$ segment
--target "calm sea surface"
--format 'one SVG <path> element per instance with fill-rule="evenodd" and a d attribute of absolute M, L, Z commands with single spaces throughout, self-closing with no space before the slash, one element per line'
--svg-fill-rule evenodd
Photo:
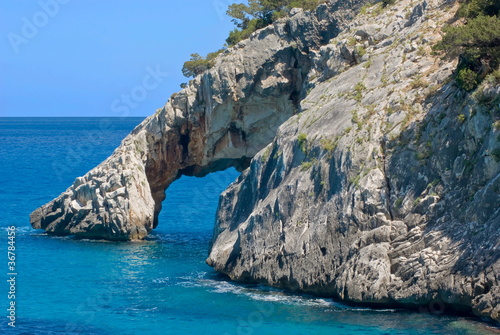
<path fill-rule="evenodd" d="M 287 334 L 500 334 L 488 325 L 472 319 L 395 310 L 375 310 L 347 306 L 331 300 L 299 295 L 260 286 L 239 285 L 228 281 L 205 264 L 219 193 L 237 177 L 238 172 L 230 170 L 210 175 L 202 179 L 183 177 L 169 188 L 158 228 L 145 242 L 117 243 L 51 237 L 30 228 L 28 218 L 31 211 L 51 200 L 65 190 L 72 182 L 109 156 L 122 140 L 142 119 L 132 118 L 0 118 L 0 203 L 2 207 L 0 219 L 0 298 L 0 334 Z M 7 226 L 16 226 L 16 329 L 8 326 L 9 291 L 7 249 Z"/>

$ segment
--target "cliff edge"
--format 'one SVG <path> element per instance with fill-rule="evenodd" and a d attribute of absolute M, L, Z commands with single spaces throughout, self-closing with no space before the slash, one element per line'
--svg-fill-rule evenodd
<path fill-rule="evenodd" d="M 213 68 L 191 81 L 186 89 L 172 96 L 164 106 L 135 129 L 106 161 L 76 181 L 58 198 L 34 211 L 30 218 L 32 226 L 52 234 L 116 240 L 142 239 L 156 226 L 167 186 L 182 175 L 201 176 L 233 166 L 244 172 L 221 196 L 207 264 L 237 280 L 255 282 L 360 303 L 410 307 L 435 306 L 441 310 L 468 312 L 500 322 L 500 85 L 498 80 L 487 80 L 471 94 L 459 88 L 451 78 L 457 60 L 438 58 L 430 48 L 441 39 L 442 29 L 458 9 L 456 3 L 446 0 L 402 0 L 384 8 L 381 3 L 360 7 L 369 1 L 340 0 L 319 6 L 313 13 L 294 9 L 289 16 L 259 31 L 217 57 Z"/>
<path fill-rule="evenodd" d="M 336 1 L 328 5 L 321 5 L 313 13 L 295 10 L 294 14 L 252 34 L 250 38 L 241 42 L 217 57 L 213 68 L 189 82 L 188 87 L 171 97 L 164 107 L 143 122 L 129 135 L 109 158 L 84 176 L 77 178 L 73 184 L 56 199 L 34 211 L 29 218 L 34 229 L 42 229 L 52 234 L 116 240 L 131 240 L 144 238 L 158 223 L 158 214 L 161 210 L 166 188 L 182 175 L 201 176 L 233 166 L 241 170 L 247 167 L 251 158 L 274 138 L 278 126 L 297 112 L 300 100 L 305 96 L 305 80 L 313 64 L 310 53 L 325 44 L 338 33 L 353 16 L 354 11 L 364 0 L 351 1 Z"/>
<path fill-rule="evenodd" d="M 384 10 L 376 6 L 364 10 L 345 31 L 314 53 L 314 66 L 308 76 L 309 93 L 300 105 L 299 113 L 280 126 L 274 140 L 253 159 L 249 167 L 221 196 L 210 254 L 207 263 L 235 280 L 258 282 L 291 290 L 333 297 L 351 302 L 466 312 L 500 321 L 500 126 L 500 84 L 488 80 L 472 94 L 464 93 L 450 77 L 457 63 L 432 56 L 431 46 L 441 39 L 442 27 L 457 11 L 453 3 L 439 0 L 419 1 L 402 0 Z"/>

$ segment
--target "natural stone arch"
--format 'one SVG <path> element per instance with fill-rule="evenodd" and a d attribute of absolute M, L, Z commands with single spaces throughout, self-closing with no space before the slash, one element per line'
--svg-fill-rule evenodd
<path fill-rule="evenodd" d="M 219 56 L 213 68 L 190 82 L 187 88 L 172 96 L 164 107 L 140 124 L 122 143 L 108 159 L 82 177 L 77 178 L 71 187 L 56 199 L 34 211 L 29 218 L 35 229 L 43 229 L 52 234 L 121 240 L 141 239 L 157 226 L 166 188 L 182 175 L 200 176 L 232 166 L 241 170 L 248 166 L 250 159 L 273 139 L 279 126 L 297 111 L 301 97 L 305 96 L 305 82 L 313 61 L 312 52 L 338 34 L 338 21 L 342 14 L 337 15 L 338 6 L 321 5 L 314 13 L 295 10 L 294 15 L 256 32 L 252 36 Z"/>

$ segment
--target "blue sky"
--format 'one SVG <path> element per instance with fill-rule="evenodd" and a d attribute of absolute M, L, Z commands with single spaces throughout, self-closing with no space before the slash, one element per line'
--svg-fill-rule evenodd
<path fill-rule="evenodd" d="M 182 76 L 181 70 L 183 62 L 189 59 L 190 54 L 196 52 L 204 55 L 223 46 L 226 37 L 233 26 L 225 12 L 230 0 L 49 0 L 0 0 L 0 116 L 148 116 L 167 101 L 170 95 L 180 89 L 179 85 L 189 79 Z"/>

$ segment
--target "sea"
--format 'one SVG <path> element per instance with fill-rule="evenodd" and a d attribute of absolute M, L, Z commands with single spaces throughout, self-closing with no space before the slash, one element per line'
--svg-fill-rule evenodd
<path fill-rule="evenodd" d="M 416 311 L 397 309 L 375 309 L 349 305 L 330 299 L 299 294 L 263 286 L 234 283 L 205 264 L 215 216 L 219 195 L 240 174 L 233 169 L 211 174 L 203 178 L 182 177 L 168 188 L 158 228 L 145 240 L 138 242 L 112 242 L 49 236 L 42 231 L 32 229 L 29 223 L 29 213 L 56 197 L 72 184 L 76 177 L 81 176 L 107 158 L 131 130 L 144 119 L 138 118 L 0 118 L 0 308 L 0 334 L 131 334 L 220 334 L 224 335 L 281 334 L 371 334 L 500 334 L 499 330 L 479 319 L 448 315 L 438 305 Z"/>

